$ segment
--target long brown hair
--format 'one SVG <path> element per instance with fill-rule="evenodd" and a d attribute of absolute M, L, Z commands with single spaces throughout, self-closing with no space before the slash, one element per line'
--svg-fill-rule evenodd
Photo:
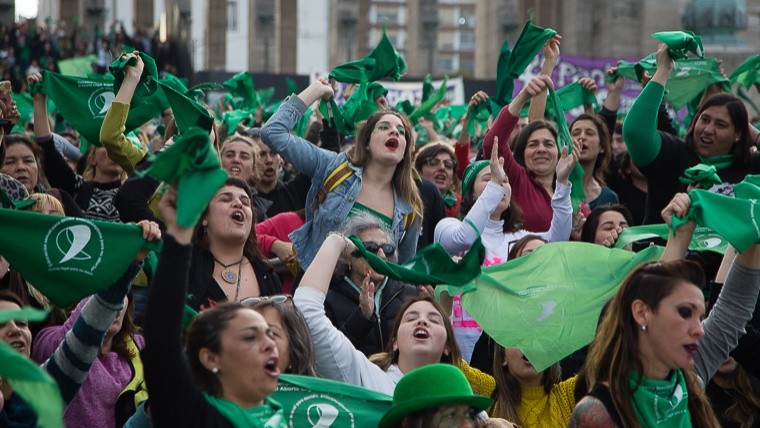
<path fill-rule="evenodd" d="M 670 262 L 654 262 L 645 264 L 637 268 L 628 276 L 612 299 L 590 348 L 585 364 L 589 389 L 598 384 L 607 384 L 615 407 L 621 418 L 624 427 L 640 427 L 632 405 L 632 393 L 629 383 L 628 373 L 632 371 L 643 372 L 643 366 L 638 345 L 638 335 L 641 333 L 631 311 L 632 303 L 636 300 L 641 300 L 654 311 L 658 310 L 659 303 L 673 292 L 682 282 L 689 282 L 698 287 L 704 284 L 705 277 L 700 265 L 692 261 L 679 260 Z M 688 406 L 693 424 L 700 427 L 719 427 L 708 399 L 702 389 L 695 373 L 690 368 L 683 371 L 687 387 L 689 400 Z"/>
<path fill-rule="evenodd" d="M 503 365 L 505 358 L 504 352 L 505 348 L 495 342 L 493 357 L 493 375 L 496 382 L 495 413 L 489 416 L 503 418 L 510 421 L 519 426 L 524 424 L 518 413 L 518 409 L 522 396 L 522 387 L 518 380 L 511 372 L 508 365 Z M 542 379 L 541 384 L 547 396 L 554 386 L 562 380 L 562 376 L 560 363 L 556 363 L 540 373 Z"/>
<path fill-rule="evenodd" d="M 605 176 L 607 172 L 611 158 L 611 141 L 610 132 L 605 124 L 597 115 L 584 113 L 578 116 L 570 125 L 570 131 L 572 134 L 572 129 L 575 124 L 582 120 L 590 121 L 596 128 L 599 140 L 600 153 L 598 154 L 594 164 L 592 175 L 595 180 L 601 184 L 605 184 Z"/>
<path fill-rule="evenodd" d="M 138 328 L 134 322 L 133 317 L 135 306 L 134 299 L 130 290 L 128 298 L 127 308 L 123 318 L 121 328 L 114 336 L 112 340 L 111 351 L 123 358 L 129 360 L 138 356 L 138 355 L 130 351 L 127 345 L 127 340 L 130 339 L 134 340 L 134 337 L 138 330 Z"/>
<path fill-rule="evenodd" d="M 392 180 L 394 188 L 400 195 L 412 208 L 418 217 L 422 220 L 423 206 L 421 197 L 413 176 L 413 159 L 414 139 L 412 133 L 413 126 L 406 115 L 394 110 L 386 110 L 373 113 L 366 121 L 358 125 L 355 143 L 348 153 L 348 159 L 352 164 L 362 167 L 366 166 L 372 158 L 368 147 L 371 136 L 378 122 L 386 115 L 393 115 L 399 118 L 405 128 L 406 147 L 403 159 L 396 167 Z"/>
<path fill-rule="evenodd" d="M 398 331 L 404 315 L 411 305 L 421 301 L 427 302 L 431 304 L 441 316 L 443 320 L 443 324 L 447 334 L 446 345 L 449 349 L 449 354 L 442 353 L 440 361 L 442 363 L 454 364 L 461 359 L 461 353 L 454 337 L 453 331 L 450 320 L 440 305 L 431 297 L 416 296 L 405 300 L 395 317 L 393 330 L 387 342 L 385 351 L 371 356 L 370 360 L 384 370 L 388 370 L 391 365 L 399 363 L 399 349 L 393 350 L 398 337 Z"/>
<path fill-rule="evenodd" d="M 757 426 L 758 422 L 757 418 L 760 407 L 760 398 L 754 392 L 747 373 L 742 366 L 737 363 L 735 369 L 729 374 L 716 373 L 712 383 L 717 386 L 716 378 L 723 377 L 728 381 L 728 387 L 720 387 L 726 394 L 731 397 L 731 405 L 723 411 L 723 416 L 730 421 L 735 422 L 742 428 L 751 428 Z"/>

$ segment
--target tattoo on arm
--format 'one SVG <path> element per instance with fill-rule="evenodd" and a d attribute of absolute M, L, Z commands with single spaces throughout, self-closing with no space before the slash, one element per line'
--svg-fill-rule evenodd
<path fill-rule="evenodd" d="M 602 402 L 596 398 L 588 396 L 578 402 L 572 414 L 567 428 L 615 428 L 616 426 L 611 416 Z"/>

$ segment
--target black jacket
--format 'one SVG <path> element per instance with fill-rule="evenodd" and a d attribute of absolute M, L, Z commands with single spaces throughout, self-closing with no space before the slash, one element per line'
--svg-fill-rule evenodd
<path fill-rule="evenodd" d="M 213 277 L 214 263 L 213 255 L 207 250 L 197 245 L 193 245 L 192 262 L 190 269 L 188 292 L 192 296 L 188 301 L 188 305 L 193 309 L 198 310 L 212 306 L 217 303 L 227 301 L 227 297 L 224 292 Z M 283 293 L 279 279 L 269 264 L 257 259 L 248 259 L 256 275 L 261 295 L 266 296 Z"/>
<path fill-rule="evenodd" d="M 327 316 L 337 328 L 343 332 L 356 348 L 366 355 L 382 352 L 391 333 L 396 315 L 406 298 L 413 297 L 418 294 L 417 289 L 410 285 L 399 283 L 389 278 L 382 290 L 379 297 L 381 301 L 379 314 L 374 312 L 371 319 L 366 318 L 359 307 L 359 292 L 344 278 L 332 281 L 324 305 Z"/>

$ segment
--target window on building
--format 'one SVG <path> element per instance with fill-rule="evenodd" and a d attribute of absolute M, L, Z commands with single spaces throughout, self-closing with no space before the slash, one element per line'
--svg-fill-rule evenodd
<path fill-rule="evenodd" d="M 473 50 L 475 46 L 475 35 L 474 31 L 459 31 L 459 48 L 462 50 Z"/>
<path fill-rule="evenodd" d="M 405 15 L 404 7 L 400 7 L 396 5 L 372 5 L 370 9 L 370 23 L 375 24 L 404 25 L 405 23 Z"/>
<path fill-rule="evenodd" d="M 238 0 L 227 0 L 227 31 L 238 31 Z"/>
<path fill-rule="evenodd" d="M 452 55 L 440 54 L 437 59 L 437 67 L 436 72 L 442 74 L 450 74 L 457 70 L 458 66 L 456 57 Z"/>

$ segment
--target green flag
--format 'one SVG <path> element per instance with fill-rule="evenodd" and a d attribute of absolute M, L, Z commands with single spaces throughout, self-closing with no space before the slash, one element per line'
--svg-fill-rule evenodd
<path fill-rule="evenodd" d="M 640 264 L 659 258 L 662 248 L 652 247 L 638 253 L 581 242 L 562 242 L 543 245 L 530 254 L 501 264 L 483 268 L 482 274 L 473 281 L 475 290 L 462 295 L 462 304 L 482 328 L 502 346 L 519 348 L 538 371 L 542 371 L 571 353 L 591 342 L 594 336 L 599 315 L 603 306 L 614 294 L 628 273 Z"/>
<path fill-rule="evenodd" d="M 753 85 L 760 85 L 760 54 L 758 54 L 750 57 L 737 67 L 729 77 L 729 80 L 733 83 L 738 83 L 748 89 Z"/>
<path fill-rule="evenodd" d="M 557 34 L 555 30 L 548 28 L 542 28 L 532 24 L 532 15 L 525 23 L 521 32 L 511 51 L 506 41 L 502 46 L 497 69 L 496 95 L 490 100 L 492 104 L 492 114 L 497 115 L 500 110 L 511 101 L 514 88 L 514 80 L 518 78 L 541 50 L 548 40 Z"/>
<path fill-rule="evenodd" d="M 339 82 L 352 83 L 361 83 L 363 73 L 365 73 L 369 81 L 373 82 L 386 77 L 390 77 L 397 81 L 407 70 L 407 65 L 404 58 L 393 46 L 385 31 L 384 30 L 382 36 L 378 44 L 368 55 L 361 59 L 343 64 L 336 67 L 329 73 L 329 77 L 333 78 Z"/>
<path fill-rule="evenodd" d="M 558 96 L 552 87 L 548 87 L 547 108 L 558 112 L 556 119 L 557 128 L 559 136 L 557 140 L 558 149 L 561 154 L 563 148 L 568 146 L 568 153 L 572 153 L 572 139 L 566 122 L 563 108 Z M 584 172 L 580 163 L 576 163 L 569 176 L 569 180 L 572 184 L 571 193 L 571 203 L 574 212 L 578 212 L 579 206 L 585 199 L 585 193 L 583 185 L 583 178 Z"/>
<path fill-rule="evenodd" d="M 0 252 L 24 277 L 57 306 L 65 307 L 112 285 L 122 274 L 140 249 L 160 250 L 160 242 L 148 242 L 143 239 L 141 226 L 43 214 L 37 213 L 0 209 Z"/>
<path fill-rule="evenodd" d="M 89 77 L 87 76 L 94 71 L 91 64 L 97 62 L 97 56 L 93 54 L 81 56 L 58 61 L 57 64 L 61 74 L 76 77 Z"/>
<path fill-rule="evenodd" d="M 676 228 L 690 220 L 694 220 L 698 225 L 710 228 L 730 243 L 738 252 L 742 252 L 751 245 L 760 242 L 760 226 L 758 222 L 760 218 L 760 175 L 747 175 L 745 180 L 734 186 L 735 198 L 699 189 L 692 190 L 689 194 L 691 201 L 689 211 L 683 218 L 673 217 L 672 227 Z"/>
<path fill-rule="evenodd" d="M 684 184 L 699 184 L 704 189 L 708 189 L 715 185 L 722 184 L 722 179 L 718 176 L 716 166 L 703 163 L 701 163 L 686 169 L 681 177 L 679 177 L 679 181 Z"/>
<path fill-rule="evenodd" d="M 113 82 L 101 80 L 96 80 L 70 77 L 47 71 L 42 71 L 43 82 L 33 82 L 31 86 L 32 96 L 40 91 L 49 97 L 55 104 L 59 113 L 91 144 L 100 145 L 100 130 L 104 119 L 115 96 Z M 132 131 L 162 112 L 161 105 L 157 108 L 143 100 L 138 100 L 130 108 L 125 127 L 125 132 Z"/>
<path fill-rule="evenodd" d="M 254 121 L 254 113 L 250 111 L 246 110 L 231 110 L 223 112 L 221 116 L 221 120 L 224 125 L 227 129 L 228 134 L 230 135 L 235 132 L 239 123 L 246 121 L 245 124 L 247 126 L 251 126 Z"/>
<path fill-rule="evenodd" d="M 656 238 L 667 240 L 670 232 L 668 225 L 662 223 L 628 227 L 623 229 L 615 243 L 615 248 L 623 248 L 631 243 Z M 727 248 L 728 244 L 726 240 L 711 229 L 706 227 L 697 227 L 695 230 L 688 248 L 693 251 L 711 251 L 724 254 Z"/>
<path fill-rule="evenodd" d="M 665 31 L 652 33 L 652 37 L 661 41 L 669 47 L 669 54 L 674 60 L 686 58 L 686 52 L 692 52 L 700 58 L 704 58 L 704 52 L 701 37 L 690 31 Z"/>
<path fill-rule="evenodd" d="M 162 82 L 158 82 L 158 86 L 168 102 L 172 109 L 177 127 L 180 133 L 184 133 L 192 127 L 198 127 L 209 133 L 213 126 L 214 120 L 206 108 L 202 105 L 191 99 Z"/>
<path fill-rule="evenodd" d="M 721 74 L 719 62 L 714 58 L 688 58 L 675 60 L 675 67 L 665 87 L 666 91 L 665 97 L 677 111 L 695 99 L 699 98 L 705 89 L 712 84 L 719 83 L 727 86 L 729 81 Z M 611 81 L 620 76 L 638 82 L 645 70 L 652 76 L 656 70 L 656 59 L 653 53 L 636 63 L 622 61 L 618 66 L 616 74 L 608 76 L 606 80 Z"/>
<path fill-rule="evenodd" d="M 401 265 L 385 261 L 374 253 L 368 252 L 359 238 L 354 235 L 347 237 L 356 245 L 357 250 L 353 255 L 365 258 L 374 271 L 408 284 L 429 284 L 433 285 L 442 284 L 460 285 L 469 282 L 479 274 L 485 255 L 485 249 L 479 239 L 474 242 L 469 252 L 458 262 L 453 261 L 444 248 L 438 243 L 429 245 L 417 251 L 416 255 L 405 263 Z"/>
<path fill-rule="evenodd" d="M 446 76 L 440 87 L 434 93 L 430 93 L 428 97 L 423 96 L 423 100 L 420 106 L 409 115 L 409 119 L 415 124 L 420 118 L 429 116 L 430 113 L 434 107 L 444 99 L 447 90 L 448 76 Z"/>
<path fill-rule="evenodd" d="M 244 107 L 250 109 L 256 109 L 259 104 L 256 98 L 256 94 L 253 77 L 250 73 L 243 71 L 234 75 L 230 78 L 223 82 L 223 86 L 229 90 L 231 94 L 242 99 L 242 103 L 239 107 Z"/>
<path fill-rule="evenodd" d="M 151 155 L 152 165 L 146 170 L 140 173 L 170 184 L 177 182 L 178 201 L 177 212 L 177 223 L 183 227 L 191 227 L 195 225 L 211 199 L 227 178 L 227 173 L 222 169 L 219 158 L 211 144 L 208 132 L 197 127 L 191 127 L 179 137 L 175 141 L 173 145 L 155 155 Z"/>
<path fill-rule="evenodd" d="M 58 385 L 52 377 L 40 366 L 3 341 L 0 341 L 0 378 L 9 383 L 13 389 L 36 413 L 38 426 L 44 428 L 63 428 L 63 413 L 64 405 Z M 0 325 L 4 324 L 11 320 L 20 319 L 31 321 L 44 321 L 48 315 L 48 311 L 25 307 L 19 310 L 0 310 Z"/>
<path fill-rule="evenodd" d="M 377 426 L 382 416 L 391 408 L 393 397 L 359 387 L 327 379 L 287 374 L 280 374 L 277 387 L 272 396 L 282 407 L 285 420 L 289 427 L 372 427 Z"/>

